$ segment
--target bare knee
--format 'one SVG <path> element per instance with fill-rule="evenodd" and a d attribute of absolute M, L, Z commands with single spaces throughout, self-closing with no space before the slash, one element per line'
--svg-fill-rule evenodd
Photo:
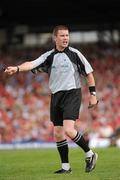
<path fill-rule="evenodd" d="M 69 127 L 65 127 L 64 130 L 66 135 L 71 138 L 74 138 L 74 130 L 76 129 Z"/>
<path fill-rule="evenodd" d="M 65 135 L 63 127 L 59 126 L 55 127 L 54 128 L 54 137 L 56 142 L 57 142 L 61 141 L 65 139 Z"/>
<path fill-rule="evenodd" d="M 74 121 L 70 120 L 64 120 L 64 129 L 65 133 L 68 137 L 72 139 L 76 136 L 77 132 L 74 126 Z"/>

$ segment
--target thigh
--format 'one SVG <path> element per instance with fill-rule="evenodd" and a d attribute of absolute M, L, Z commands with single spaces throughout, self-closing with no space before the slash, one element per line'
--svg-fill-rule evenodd
<path fill-rule="evenodd" d="M 51 95 L 51 99 L 50 110 L 50 118 L 54 125 L 55 126 L 63 126 L 63 114 L 62 110 L 59 105 L 62 97 L 62 92 L 60 92 L 54 95 Z"/>
<path fill-rule="evenodd" d="M 76 89 L 72 90 L 67 94 L 63 104 L 63 117 L 64 121 L 66 119 L 76 120 L 79 116 L 79 112 L 81 103 L 81 89 Z"/>

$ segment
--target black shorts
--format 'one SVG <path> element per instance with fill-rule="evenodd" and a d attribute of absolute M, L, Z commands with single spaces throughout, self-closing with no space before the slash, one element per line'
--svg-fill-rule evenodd
<path fill-rule="evenodd" d="M 81 102 L 81 89 L 71 89 L 73 90 L 64 91 L 60 91 L 56 93 L 51 95 L 51 99 L 50 112 L 51 121 L 53 122 L 54 126 L 63 126 L 63 120 L 75 120 L 79 117 L 79 113 Z"/>

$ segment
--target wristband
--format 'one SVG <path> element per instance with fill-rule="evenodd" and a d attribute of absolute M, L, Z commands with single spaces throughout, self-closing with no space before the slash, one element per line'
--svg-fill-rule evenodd
<path fill-rule="evenodd" d="M 95 86 L 90 86 L 89 89 L 90 94 L 96 96 L 96 90 Z"/>
<path fill-rule="evenodd" d="M 19 67 L 17 65 L 17 69 L 16 73 L 19 73 Z"/>

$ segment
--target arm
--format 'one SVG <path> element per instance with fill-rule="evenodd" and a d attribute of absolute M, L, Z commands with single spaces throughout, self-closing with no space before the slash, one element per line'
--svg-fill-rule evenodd
<path fill-rule="evenodd" d="M 83 75 L 85 74 L 85 75 L 89 89 L 90 93 L 90 97 L 88 109 L 89 108 L 95 107 L 98 103 L 98 101 L 96 95 L 95 84 L 95 80 L 93 74 L 93 69 L 89 62 L 87 60 L 84 56 L 80 51 L 75 52 L 78 54 L 79 60 L 81 62 L 80 65 L 82 69 Z M 82 66 L 81 64 L 82 62 Z M 78 63 L 79 65 L 79 62 Z"/>
<path fill-rule="evenodd" d="M 9 75 L 13 75 L 12 74 L 24 71 L 28 71 L 34 69 L 35 68 L 46 61 L 47 57 L 53 52 L 55 51 L 53 50 L 49 50 L 51 51 L 48 51 L 40 56 L 36 59 L 35 60 L 26 62 L 21 64 L 17 66 L 10 66 L 5 69 L 5 73 Z"/>
<path fill-rule="evenodd" d="M 22 65 L 14 66 L 10 66 L 5 69 L 5 73 L 9 75 L 13 75 L 11 74 L 17 73 L 23 71 L 28 71 L 32 69 L 33 69 L 33 64 L 30 62 L 26 62 L 24 63 L 20 64 Z"/>
<path fill-rule="evenodd" d="M 96 95 L 95 82 L 95 80 L 92 72 L 88 74 L 86 78 L 87 79 L 87 83 L 89 88 L 90 96 L 89 104 L 88 108 L 91 108 L 96 106 L 98 102 Z"/>

